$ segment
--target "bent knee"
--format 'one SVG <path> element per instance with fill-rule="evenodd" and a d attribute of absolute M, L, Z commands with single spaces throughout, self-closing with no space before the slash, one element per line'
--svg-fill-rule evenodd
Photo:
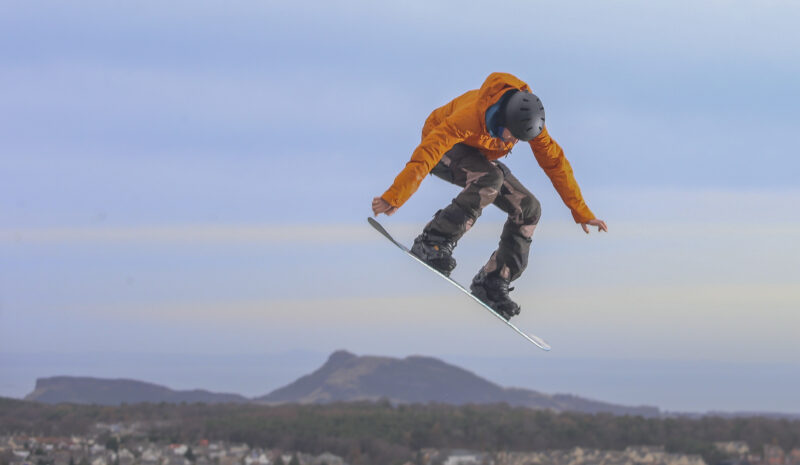
<path fill-rule="evenodd" d="M 486 179 L 486 183 L 487 187 L 494 187 L 499 191 L 505 179 L 504 173 L 502 169 L 494 165 L 491 165 L 491 170 L 487 174 Z"/>
<path fill-rule="evenodd" d="M 533 196 L 527 196 L 522 199 L 520 207 L 521 208 L 520 223 L 525 224 L 533 225 L 537 224 L 541 216 L 541 203 Z"/>

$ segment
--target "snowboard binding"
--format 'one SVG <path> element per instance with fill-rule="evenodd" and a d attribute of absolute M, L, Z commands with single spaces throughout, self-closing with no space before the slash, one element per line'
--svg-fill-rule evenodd
<path fill-rule="evenodd" d="M 441 273 L 448 277 L 452 271 L 456 266 L 456 261 L 452 256 L 453 250 L 457 244 L 455 241 L 451 241 L 442 236 L 423 232 L 414 241 L 410 252 Z"/>
<path fill-rule="evenodd" d="M 507 320 L 520 313 L 520 306 L 509 298 L 509 294 L 514 288 L 509 286 L 509 281 L 499 276 L 487 274 L 484 268 L 482 268 L 474 278 L 470 286 L 472 294 L 487 304 L 503 317 Z"/>

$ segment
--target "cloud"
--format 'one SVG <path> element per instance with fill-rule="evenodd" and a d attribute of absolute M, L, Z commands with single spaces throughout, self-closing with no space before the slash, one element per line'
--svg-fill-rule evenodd
<path fill-rule="evenodd" d="M 251 226 L 243 225 L 185 225 L 129 227 L 61 227 L 34 229 L 12 229 L 0 230 L 0 241 L 8 243 L 31 243 L 35 244 L 52 243 L 75 244 L 86 243 L 99 245 L 104 244 L 136 244 L 205 243 L 218 244 L 255 243 L 270 244 L 305 243 L 317 246 L 326 244 L 349 243 L 360 242 L 371 239 L 371 234 L 366 228 L 347 225 L 282 225 L 278 226 L 262 225 Z"/>
<path fill-rule="evenodd" d="M 799 231 L 800 223 L 789 214 L 800 201 L 800 192 L 796 189 L 750 190 L 667 188 L 597 188 L 584 193 L 595 212 L 609 222 L 612 230 L 607 237 L 609 241 L 634 239 L 654 243 L 668 239 L 699 239 L 755 241 L 757 246 L 766 238 L 785 240 Z M 362 219 L 350 214 L 336 222 L 318 222 L 310 223 L 286 222 L 245 224 L 234 222 L 197 223 L 185 222 L 133 225 L 58 226 L 33 228 L 21 226 L 0 228 L 0 243 L 132 243 L 151 244 L 181 241 L 224 244 L 228 242 L 275 243 L 309 242 L 315 244 L 355 243 L 381 239 Z M 433 197 L 452 194 L 453 189 L 437 189 L 429 183 L 423 185 L 415 201 L 404 207 L 401 215 L 380 218 L 399 238 L 415 236 L 424 221 L 431 215 Z M 541 189 L 540 199 L 545 199 L 547 213 L 536 232 L 536 238 L 566 243 L 583 242 L 585 238 L 574 223 L 562 220 L 568 215 L 553 189 Z M 504 221 L 503 213 L 491 207 L 485 211 L 477 225 L 465 238 L 494 238 L 497 233 L 495 225 Z M 220 183 L 219 189 L 233 186 Z M 563 214 L 553 216 L 551 209 Z"/>
<path fill-rule="evenodd" d="M 132 244 L 207 243 L 223 245 L 241 243 L 279 244 L 304 243 L 317 246 L 322 245 L 350 244 L 383 241 L 366 225 L 341 224 L 290 225 L 221 225 L 207 224 L 156 226 L 110 227 L 102 226 L 31 228 L 0 228 L 0 242 L 9 245 L 26 243 L 31 244 L 59 243 L 64 244 Z M 721 235 L 727 236 L 727 240 L 785 237 L 794 236 L 800 232 L 800 224 L 740 224 L 735 222 L 715 223 L 704 223 L 642 222 L 629 221 L 612 223 L 611 240 L 635 239 L 652 243 L 667 239 L 706 239 Z M 536 234 L 537 240 L 557 241 L 568 243 L 586 240 L 582 234 L 577 234 L 577 225 L 562 222 L 541 225 Z M 490 239 L 496 236 L 498 223 L 488 223 L 470 232 L 469 239 Z M 416 236 L 421 227 L 418 223 L 392 224 L 392 229 L 399 238 Z"/>
<path fill-rule="evenodd" d="M 570 293 L 529 283 L 514 294 L 523 307 L 523 313 L 515 321 L 521 328 L 543 337 L 556 347 L 556 356 L 638 359 L 748 361 L 800 363 L 794 330 L 800 323 L 800 317 L 794 311 L 800 303 L 800 291 L 795 284 L 731 284 L 623 285 L 595 287 L 580 286 Z M 136 335 L 121 329 L 127 327 L 181 327 L 182 350 L 201 350 L 208 334 L 212 334 L 232 352 L 263 347 L 301 347 L 321 351 L 346 344 L 348 348 L 375 353 L 409 350 L 408 338 L 414 338 L 414 352 L 483 355 L 504 349 L 516 353 L 528 347 L 498 321 L 464 296 L 442 283 L 437 293 L 403 292 L 388 288 L 384 297 L 342 297 L 208 301 L 202 300 L 145 303 L 75 308 L 62 308 L 75 322 L 93 321 L 92 327 L 120 328 L 114 333 L 119 349 L 135 346 Z M 166 351 L 177 349 L 167 341 L 153 341 L 154 347 Z M 493 347 L 488 353 L 483 347 Z"/>

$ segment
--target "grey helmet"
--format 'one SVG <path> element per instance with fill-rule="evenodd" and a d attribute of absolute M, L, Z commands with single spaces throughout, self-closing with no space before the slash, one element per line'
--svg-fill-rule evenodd
<path fill-rule="evenodd" d="M 535 95 L 526 91 L 518 91 L 512 95 L 506 104 L 504 118 L 505 116 L 505 127 L 518 139 L 524 141 L 528 141 L 539 135 L 543 130 L 545 119 L 545 114 L 543 106 L 539 98 Z"/>

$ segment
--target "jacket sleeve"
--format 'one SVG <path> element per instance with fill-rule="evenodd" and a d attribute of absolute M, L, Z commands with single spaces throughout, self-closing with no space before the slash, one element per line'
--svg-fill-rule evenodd
<path fill-rule="evenodd" d="M 410 160 L 405 167 L 395 179 L 393 184 L 381 197 L 392 206 L 399 207 L 405 203 L 418 188 L 425 177 L 441 159 L 445 152 L 458 143 L 464 140 L 465 136 L 445 122 L 427 133 L 413 153 Z"/>
<path fill-rule="evenodd" d="M 545 126 L 540 135 L 533 139 L 529 143 L 538 163 L 550 179 L 554 187 L 566 205 L 571 210 L 575 223 L 581 223 L 596 218 L 585 203 L 569 162 L 566 158 L 562 149 L 550 136 Z"/>

